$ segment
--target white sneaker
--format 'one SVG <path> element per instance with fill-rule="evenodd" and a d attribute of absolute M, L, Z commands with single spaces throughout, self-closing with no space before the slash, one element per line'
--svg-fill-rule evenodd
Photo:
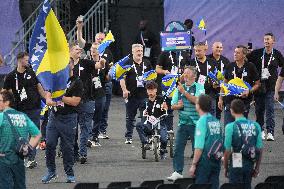
<path fill-rule="evenodd" d="M 103 134 L 101 132 L 98 136 L 99 139 L 103 139 Z"/>
<path fill-rule="evenodd" d="M 265 140 L 266 138 L 265 131 L 262 131 L 262 140 Z"/>
<path fill-rule="evenodd" d="M 267 141 L 274 141 L 274 138 L 272 134 L 270 133 L 268 133 L 267 136 Z"/>
<path fill-rule="evenodd" d="M 132 139 L 128 138 L 127 140 L 126 138 L 125 144 L 132 144 Z"/>
<path fill-rule="evenodd" d="M 34 159 L 33 161 L 28 160 L 26 163 L 25 167 L 28 168 L 32 169 L 36 167 L 37 167 L 37 163 Z"/>
<path fill-rule="evenodd" d="M 183 178 L 183 175 L 180 174 L 176 172 L 172 173 L 173 174 L 169 177 L 167 177 L 167 180 L 170 181 L 174 181 L 178 179 Z"/>

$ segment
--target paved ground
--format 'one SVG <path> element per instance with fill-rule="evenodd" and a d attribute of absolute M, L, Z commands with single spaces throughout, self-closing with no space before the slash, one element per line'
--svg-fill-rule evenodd
<path fill-rule="evenodd" d="M 158 162 L 154 162 L 154 157 L 149 153 L 148 159 L 144 160 L 141 157 L 141 149 L 137 133 L 135 130 L 134 141 L 132 145 L 128 145 L 124 144 L 125 120 L 125 109 L 122 98 L 114 97 L 112 101 L 111 106 L 108 132 L 110 139 L 101 141 L 102 147 L 93 148 L 89 150 L 88 163 L 83 165 L 79 164 L 75 164 L 75 171 L 77 182 L 96 182 L 100 183 L 100 187 L 106 187 L 110 182 L 117 181 L 132 181 L 132 186 L 139 186 L 140 183 L 145 180 L 153 180 L 164 179 L 172 173 L 172 158 Z M 276 112 L 276 123 L 277 125 L 275 134 L 276 142 L 265 142 L 264 156 L 259 177 L 253 180 L 253 184 L 261 182 L 269 175 L 277 175 L 284 174 L 284 149 L 283 151 L 284 138 L 280 126 L 282 123 L 283 111 L 278 109 Z M 40 166 L 34 169 L 26 171 L 28 189 L 48 189 L 46 188 L 55 189 L 72 189 L 75 184 L 66 184 L 63 170 L 62 159 L 57 158 L 57 168 L 59 177 L 56 181 L 46 185 L 41 183 L 41 176 L 46 172 L 44 156 L 44 151 L 40 151 L 37 159 Z M 187 176 L 188 165 L 189 165 L 191 161 L 189 157 L 191 152 L 189 150 L 191 145 L 187 145 L 185 161 L 185 169 L 183 175 Z M 220 176 L 221 184 L 227 181 L 223 175 L 223 169 Z M 177 116 L 175 116 L 175 128 L 177 124 Z M 253 115 L 252 110 L 250 115 Z"/>

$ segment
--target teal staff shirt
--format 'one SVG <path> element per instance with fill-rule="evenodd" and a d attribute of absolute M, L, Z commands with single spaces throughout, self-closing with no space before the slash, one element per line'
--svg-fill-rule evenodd
<path fill-rule="evenodd" d="M 195 125 L 197 121 L 199 118 L 199 116 L 196 110 L 195 105 L 196 104 L 191 103 L 187 98 L 176 89 L 171 102 L 171 105 L 177 104 L 179 100 L 182 100 L 183 102 L 184 108 L 181 110 L 179 110 L 179 125 Z M 191 86 L 186 86 L 184 83 L 183 86 L 184 88 L 187 92 L 188 93 L 197 97 L 205 93 L 204 86 L 198 83 L 194 82 Z"/>
<path fill-rule="evenodd" d="M 256 144 L 256 148 L 262 148 L 263 146 L 261 135 L 261 129 L 260 125 L 256 122 L 247 120 L 245 117 L 239 117 L 241 118 L 237 118 L 236 121 L 233 122 L 226 125 L 225 130 L 225 143 L 224 141 L 225 150 L 232 150 L 232 145 L 233 147 L 232 141 L 233 137 L 234 129 L 237 129 L 237 127 L 235 123 L 238 122 L 240 123 L 243 130 L 246 134 L 252 136 L 250 135 L 257 137 Z M 239 132 L 239 136 L 240 138 L 240 134 Z"/>
<path fill-rule="evenodd" d="M 27 115 L 21 112 L 15 110 L 11 108 L 7 108 L 9 109 L 4 110 L 8 115 L 13 125 L 11 126 L 7 118 L 2 111 L 0 114 L 0 154 L 4 154 L 6 156 L 0 156 L 0 162 L 3 163 L 8 164 L 12 164 L 16 163 L 19 159 L 17 154 L 16 154 L 14 150 L 16 145 L 16 139 L 14 135 L 11 127 L 14 126 L 17 130 L 21 137 L 25 138 L 28 140 L 30 136 L 34 137 L 40 134 L 40 132 L 36 125 L 29 119 Z"/>

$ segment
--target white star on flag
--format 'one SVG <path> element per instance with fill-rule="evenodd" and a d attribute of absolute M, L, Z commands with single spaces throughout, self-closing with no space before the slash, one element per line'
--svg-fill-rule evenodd
<path fill-rule="evenodd" d="M 33 55 L 31 59 L 32 63 L 36 61 L 39 61 L 38 57 L 40 56 Z"/>
<path fill-rule="evenodd" d="M 45 34 L 46 32 L 46 30 L 44 26 L 40 28 L 42 29 Z"/>
<path fill-rule="evenodd" d="M 43 4 L 43 10 L 46 14 L 47 12 L 48 7 L 45 7 Z"/>
<path fill-rule="evenodd" d="M 41 33 L 39 37 L 36 38 L 40 40 L 39 43 L 43 42 L 46 43 L 46 39 Z"/>
<path fill-rule="evenodd" d="M 35 53 L 40 52 L 44 52 L 42 50 L 43 46 L 41 46 L 37 43 L 36 42 L 36 46 L 32 49 L 35 50 Z"/>

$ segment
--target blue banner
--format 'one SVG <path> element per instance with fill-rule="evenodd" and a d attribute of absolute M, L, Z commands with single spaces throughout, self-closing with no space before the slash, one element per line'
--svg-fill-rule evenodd
<path fill-rule="evenodd" d="M 190 44 L 190 38 L 191 40 L 190 34 L 185 31 L 183 32 L 162 32 L 160 33 L 161 43 L 161 50 L 164 51 L 177 51 L 186 50 L 191 48 Z"/>

